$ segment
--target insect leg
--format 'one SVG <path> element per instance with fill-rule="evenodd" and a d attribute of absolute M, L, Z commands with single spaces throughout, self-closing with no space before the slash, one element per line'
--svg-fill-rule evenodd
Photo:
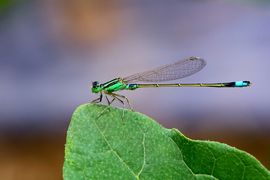
<path fill-rule="evenodd" d="M 93 103 L 100 103 L 102 100 L 103 94 L 101 92 L 99 98 L 95 99 L 92 101 L 90 102 Z"/>
<path fill-rule="evenodd" d="M 117 100 L 123 104 L 123 109 L 121 118 L 123 119 L 124 117 L 125 104 L 123 100 L 116 96 L 115 95 L 114 93 L 110 93 L 109 95 L 113 97 L 113 100 L 117 99 Z"/>
<path fill-rule="evenodd" d="M 110 101 L 109 99 L 106 94 L 105 96 L 109 106 L 110 105 L 111 105 L 116 98 L 114 96 L 113 99 Z"/>
<path fill-rule="evenodd" d="M 128 99 L 126 96 L 117 94 L 115 93 L 110 93 L 116 97 L 120 97 L 125 99 L 127 102 L 130 109 L 133 110 L 133 108 L 132 108 Z"/>
<path fill-rule="evenodd" d="M 108 105 L 110 105 L 110 101 L 107 96 L 106 94 L 105 97 L 107 101 Z"/>
<path fill-rule="evenodd" d="M 98 102 L 101 102 L 103 97 L 102 91 L 100 94 L 100 101 Z"/>

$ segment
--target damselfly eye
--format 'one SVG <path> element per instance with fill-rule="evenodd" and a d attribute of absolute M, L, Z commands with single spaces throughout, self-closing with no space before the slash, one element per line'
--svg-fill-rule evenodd
<path fill-rule="evenodd" d="M 99 82 L 98 81 L 94 81 L 92 84 L 93 87 L 97 87 L 99 84 Z"/>

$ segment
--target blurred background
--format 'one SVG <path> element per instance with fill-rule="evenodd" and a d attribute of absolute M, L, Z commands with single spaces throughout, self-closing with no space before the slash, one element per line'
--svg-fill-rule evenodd
<path fill-rule="evenodd" d="M 270 53 L 270 1 L 255 1 L 166 0 L 133 1 L 119 0 L 23 0 L 0 0 L 0 179 L 62 179 L 62 167 L 64 159 L 64 151 L 65 137 L 72 113 L 76 107 L 98 97 L 90 91 L 91 82 L 97 80 L 104 82 L 116 77 L 123 77 L 192 56 L 201 56 L 209 63 L 201 72 L 176 82 L 223 82 L 239 80 L 249 80 L 253 82 L 253 86 L 249 88 L 237 89 L 186 88 L 171 88 L 141 89 L 130 92 L 122 92 L 130 99 L 134 109 L 152 117 L 167 128 L 176 127 L 189 138 L 220 141 L 248 152 L 261 161 L 264 166 L 270 169 L 270 102 L 269 95 L 270 85 L 269 81 Z"/>

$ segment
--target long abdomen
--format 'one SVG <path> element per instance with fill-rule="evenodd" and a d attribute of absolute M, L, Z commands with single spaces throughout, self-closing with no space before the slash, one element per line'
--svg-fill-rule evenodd
<path fill-rule="evenodd" d="M 246 87 L 251 85 L 250 81 L 237 81 L 235 82 L 217 83 L 185 83 L 165 84 L 128 84 L 126 88 L 126 89 L 133 90 L 139 88 L 144 88 L 161 87 L 214 87 L 218 88 L 233 87 Z"/>

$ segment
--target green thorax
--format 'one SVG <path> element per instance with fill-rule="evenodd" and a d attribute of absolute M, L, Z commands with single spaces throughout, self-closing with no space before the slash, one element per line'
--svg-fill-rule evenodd
<path fill-rule="evenodd" d="M 114 92 L 119 91 L 125 89 L 126 89 L 127 84 L 125 84 L 121 78 L 116 78 L 103 84 L 101 84 L 102 91 L 103 90 L 109 92 Z"/>
<path fill-rule="evenodd" d="M 106 92 L 110 93 L 122 90 L 134 90 L 138 88 L 138 85 L 136 84 L 126 84 L 123 80 L 122 78 L 116 78 L 103 84 L 98 85 L 94 87 L 92 87 L 92 91 L 93 93 L 97 93 L 102 91 L 106 91 Z"/>

